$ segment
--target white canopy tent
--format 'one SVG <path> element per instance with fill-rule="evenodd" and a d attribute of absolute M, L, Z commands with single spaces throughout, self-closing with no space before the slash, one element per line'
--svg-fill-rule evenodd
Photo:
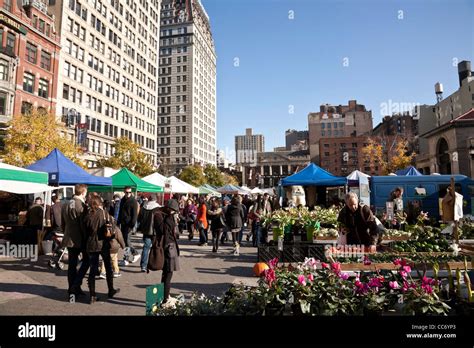
<path fill-rule="evenodd" d="M 256 187 L 250 191 L 252 192 L 250 193 L 255 194 L 262 194 L 264 193 L 260 188 Z"/>
<path fill-rule="evenodd" d="M 159 173 L 157 173 L 157 172 L 142 178 L 142 180 L 157 186 L 165 187 L 165 185 L 167 178 Z"/>
<path fill-rule="evenodd" d="M 370 178 L 370 175 L 368 175 L 358 170 L 356 170 L 347 176 L 348 181 L 349 180 L 354 181 L 359 181 L 361 177 L 364 178 Z"/>
<path fill-rule="evenodd" d="M 245 186 L 241 186 L 240 188 L 244 191 L 245 191 L 249 194 L 253 193 L 252 192 L 252 191 L 249 187 Z"/>
<path fill-rule="evenodd" d="M 172 176 L 168 178 L 168 179 L 170 186 L 170 191 L 174 193 L 181 193 L 185 194 L 190 193 L 195 194 L 199 194 L 199 189 L 179 179 L 174 176 Z"/>

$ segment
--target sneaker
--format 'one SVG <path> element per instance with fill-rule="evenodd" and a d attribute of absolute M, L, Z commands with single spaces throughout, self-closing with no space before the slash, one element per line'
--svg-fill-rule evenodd
<path fill-rule="evenodd" d="M 203 246 L 208 246 L 208 243 L 206 241 L 204 244 L 203 242 Z"/>
<path fill-rule="evenodd" d="M 102 279 L 106 279 L 106 274 L 104 273 L 100 273 L 99 278 Z"/>
<path fill-rule="evenodd" d="M 142 267 L 141 272 L 146 273 L 147 271 L 147 269 L 143 268 Z"/>
<path fill-rule="evenodd" d="M 115 278 L 121 277 L 122 275 L 119 271 L 118 273 L 114 273 L 113 276 Z"/>
<path fill-rule="evenodd" d="M 140 259 L 141 255 L 139 254 L 137 254 L 133 256 L 132 264 L 133 263 L 135 263 Z"/>
<path fill-rule="evenodd" d="M 120 266 L 128 266 L 129 264 L 130 263 L 126 260 L 120 260 L 119 263 Z"/>

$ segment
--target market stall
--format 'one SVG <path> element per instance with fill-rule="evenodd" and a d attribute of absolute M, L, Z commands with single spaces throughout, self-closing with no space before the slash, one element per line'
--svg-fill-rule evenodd
<path fill-rule="evenodd" d="M 89 191 L 94 192 L 114 192 L 123 191 L 126 187 L 130 187 L 136 192 L 149 192 L 158 193 L 164 191 L 162 186 L 154 185 L 148 182 L 141 179 L 126 168 L 122 168 L 122 169 L 111 177 L 111 184 L 108 186 L 89 186 Z"/>

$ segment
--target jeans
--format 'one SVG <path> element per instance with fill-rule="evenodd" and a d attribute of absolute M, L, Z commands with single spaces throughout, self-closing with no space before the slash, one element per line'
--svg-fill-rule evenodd
<path fill-rule="evenodd" d="M 85 251 L 79 248 L 68 248 L 68 286 L 69 292 L 75 288 L 79 288 L 82 284 L 83 279 L 90 265 L 89 256 Z M 77 271 L 78 257 L 82 252 L 82 262 L 81 267 Z"/>
<path fill-rule="evenodd" d="M 133 248 L 131 243 L 132 227 L 128 226 L 121 225 L 121 231 L 123 235 L 123 239 L 124 239 L 126 247 L 129 247 L 132 254 L 132 255 L 136 255 L 137 253 L 137 251 Z"/>
<path fill-rule="evenodd" d="M 189 238 L 190 240 L 193 239 L 194 233 L 194 223 L 191 221 L 189 221 L 185 224 L 187 224 L 187 229 L 189 234 Z"/>
<path fill-rule="evenodd" d="M 207 229 L 201 228 L 199 228 L 200 237 L 199 244 L 203 244 L 208 242 L 208 236 Z"/>
<path fill-rule="evenodd" d="M 144 242 L 141 259 L 140 264 L 141 269 L 147 269 L 149 254 L 152 244 L 152 237 L 150 236 L 143 236 L 143 242 Z"/>
<path fill-rule="evenodd" d="M 252 225 L 252 238 L 253 246 L 256 247 L 261 243 L 261 229 L 260 222 L 258 221 L 254 221 Z"/>

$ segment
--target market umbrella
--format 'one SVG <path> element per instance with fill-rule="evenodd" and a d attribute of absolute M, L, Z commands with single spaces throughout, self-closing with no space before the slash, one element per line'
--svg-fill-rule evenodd
<path fill-rule="evenodd" d="M 112 183 L 111 187 L 95 186 L 90 186 L 88 191 L 95 192 L 120 191 L 126 187 L 130 187 L 136 191 L 145 192 L 164 192 L 163 187 L 155 185 L 141 179 L 126 168 L 122 168 L 122 169 L 111 177 Z"/>
<path fill-rule="evenodd" d="M 39 172 L 26 169 L 10 165 L 4 163 L 0 163 L 0 191 L 2 191 L 19 194 L 30 194 L 54 190 L 56 187 L 48 186 L 48 173 L 44 172 Z"/>

